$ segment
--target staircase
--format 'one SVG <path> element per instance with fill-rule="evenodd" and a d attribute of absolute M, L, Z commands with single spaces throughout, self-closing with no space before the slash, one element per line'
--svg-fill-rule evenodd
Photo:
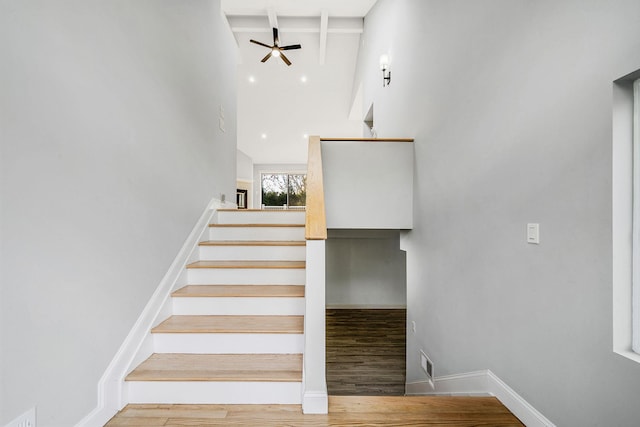
<path fill-rule="evenodd" d="M 128 403 L 255 404 L 300 404 L 302 400 L 302 355 L 304 347 L 305 275 L 306 244 L 304 238 L 305 211 L 218 210 L 216 223 L 209 226 L 209 240 L 199 243 L 199 260 L 187 266 L 187 285 L 172 293 L 173 314 L 152 329 L 154 353 L 126 376 Z"/>

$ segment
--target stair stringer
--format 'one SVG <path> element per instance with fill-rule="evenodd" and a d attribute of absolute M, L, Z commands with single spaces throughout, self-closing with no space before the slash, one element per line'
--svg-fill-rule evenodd
<path fill-rule="evenodd" d="M 153 353 L 153 339 L 149 330 L 160 321 L 170 315 L 172 310 L 171 293 L 179 287 L 186 283 L 186 265 L 197 260 L 199 252 L 199 242 L 208 236 L 210 223 L 215 222 L 218 209 L 236 207 L 213 197 L 197 222 L 163 278 L 114 357 L 99 380 L 97 388 L 97 406 L 74 426 L 77 427 L 102 427 L 120 410 L 127 404 L 127 389 L 124 379 L 130 370 Z"/>

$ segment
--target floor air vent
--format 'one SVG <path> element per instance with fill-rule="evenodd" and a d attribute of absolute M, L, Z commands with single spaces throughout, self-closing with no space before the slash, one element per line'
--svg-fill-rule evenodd
<path fill-rule="evenodd" d="M 420 350 L 420 364 L 422 369 L 426 374 L 428 378 L 428 380 L 432 388 L 434 388 L 433 373 L 433 363 L 429 357 L 423 352 L 425 351 Z"/>

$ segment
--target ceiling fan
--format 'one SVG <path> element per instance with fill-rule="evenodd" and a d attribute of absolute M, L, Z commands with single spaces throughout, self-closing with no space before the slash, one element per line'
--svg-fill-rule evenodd
<path fill-rule="evenodd" d="M 285 46 L 279 46 L 278 28 L 273 28 L 273 46 L 270 46 L 264 43 L 251 39 L 250 42 L 251 42 L 268 48 L 272 50 L 260 61 L 264 63 L 272 56 L 279 57 L 289 66 L 291 65 L 291 61 L 286 57 L 282 51 L 287 50 L 300 49 L 302 45 L 298 44 Z"/>

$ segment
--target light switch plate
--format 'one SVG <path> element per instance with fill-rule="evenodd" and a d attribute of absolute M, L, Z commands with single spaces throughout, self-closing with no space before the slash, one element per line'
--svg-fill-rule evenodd
<path fill-rule="evenodd" d="M 539 244 L 540 242 L 539 229 L 539 224 L 537 223 L 528 223 L 527 226 L 527 242 L 533 244 Z"/>

